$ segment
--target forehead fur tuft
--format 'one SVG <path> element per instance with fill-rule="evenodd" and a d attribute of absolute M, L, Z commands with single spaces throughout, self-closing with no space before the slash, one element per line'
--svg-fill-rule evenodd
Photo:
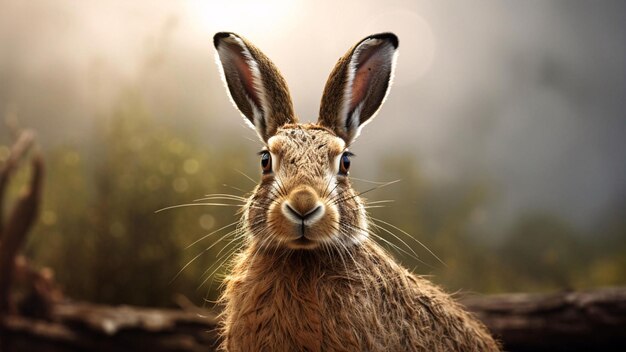
<path fill-rule="evenodd" d="M 333 155 L 338 154 L 344 151 L 346 146 L 344 140 L 336 136 L 332 130 L 322 126 L 311 124 L 288 124 L 278 129 L 277 133 L 267 141 L 268 147 L 270 151 L 276 154 L 282 154 L 286 152 L 297 155 L 312 154 L 326 154 Z"/>

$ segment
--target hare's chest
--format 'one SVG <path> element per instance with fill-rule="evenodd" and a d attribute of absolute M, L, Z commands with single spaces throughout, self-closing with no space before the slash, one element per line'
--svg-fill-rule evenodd
<path fill-rule="evenodd" d="M 295 350 L 322 351 L 322 335 L 323 310 L 320 304 L 318 292 L 310 285 L 300 284 L 294 287 L 280 282 L 276 282 L 269 286 L 241 285 L 238 290 L 233 291 L 233 296 L 228 303 L 230 314 L 228 314 L 226 326 L 228 343 L 232 350 L 269 350 L 274 351 L 281 350 L 290 351 Z"/>
<path fill-rule="evenodd" d="M 308 351 L 339 350 L 375 350 L 377 339 L 367 335 L 369 331 L 383 331 L 379 319 L 366 298 L 364 291 L 359 292 L 346 283 L 340 283 L 322 278 L 313 278 L 301 277 L 300 280 L 286 281 L 276 280 L 270 285 L 247 284 L 238 283 L 229 302 L 226 331 L 228 345 L 234 350 L 304 350 Z"/>

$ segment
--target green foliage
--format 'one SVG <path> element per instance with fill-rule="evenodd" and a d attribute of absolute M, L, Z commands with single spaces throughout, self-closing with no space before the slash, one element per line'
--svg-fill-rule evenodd
<path fill-rule="evenodd" d="M 217 207 L 193 206 L 154 213 L 160 209 L 174 205 L 189 204 L 209 193 L 231 193 L 222 183 L 246 179 L 235 172 L 249 159 L 241 150 L 222 148 L 218 151 L 202 149 L 166 126 L 156 126 L 137 96 L 130 93 L 109 119 L 96 127 L 92 149 L 58 148 L 46 155 L 49 172 L 41 223 L 32 235 L 28 251 L 41 265 L 50 265 L 71 297 L 101 302 L 146 305 L 171 305 L 175 294 L 182 293 L 199 303 L 210 285 L 195 290 L 202 280 L 202 272 L 212 265 L 216 254 L 223 248 L 221 244 L 204 253 L 175 280 L 171 282 L 182 267 L 212 243 L 205 241 L 186 250 L 188 245 L 208 232 L 235 221 L 236 207 Z M 217 285 L 211 285 L 210 297 L 215 297 Z"/>
<path fill-rule="evenodd" d="M 582 233 L 560 218 L 548 213 L 536 212 L 524 214 L 509 228 L 496 235 L 478 225 L 484 221 L 483 208 L 496 198 L 489 189 L 489 185 L 479 181 L 466 180 L 463 184 L 452 185 L 446 184 L 445 189 L 422 177 L 419 166 L 410 155 L 397 155 L 384 161 L 380 178 L 385 180 L 399 178 L 403 181 L 378 192 L 386 199 L 394 200 L 392 206 L 381 209 L 372 209 L 373 216 L 400 227 L 422 243 L 420 243 L 385 224 L 398 238 L 391 236 L 383 230 L 378 232 L 400 249 L 389 246 L 405 264 L 419 274 L 430 275 L 433 280 L 452 290 L 487 292 L 542 291 L 560 289 L 579 289 L 609 285 L 623 285 L 626 281 L 626 223 L 619 211 L 606 220 L 606 226 L 599 226 L 595 233 Z M 406 254 L 408 250 L 404 242 L 410 246 L 418 253 L 418 259 Z M 498 243 L 493 243 L 494 236 L 503 239 Z"/>

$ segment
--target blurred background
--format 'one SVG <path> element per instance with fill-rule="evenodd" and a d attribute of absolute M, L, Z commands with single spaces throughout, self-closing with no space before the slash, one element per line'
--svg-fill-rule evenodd
<path fill-rule="evenodd" d="M 626 284 L 626 3 L 619 1 L 474 1 L 467 3 L 432 1 L 315 1 L 289 0 L 251 1 L 102 1 L 0 0 L 0 117 L 35 131 L 48 168 L 40 220 L 29 238 L 25 254 L 39 265 L 51 267 L 67 295 L 79 300 L 170 307 L 181 294 L 199 306 L 216 298 L 228 258 L 240 243 L 227 235 L 238 218 L 237 207 L 189 207 L 154 213 L 164 207 L 192 202 L 208 193 L 248 194 L 260 173 L 256 153 L 261 144 L 228 100 L 215 63 L 212 35 L 217 31 L 234 31 L 250 39 L 276 63 L 289 83 L 299 119 L 315 122 L 324 83 L 338 57 L 364 36 L 381 31 L 395 31 L 401 42 L 394 87 L 376 119 L 366 127 L 352 149 L 356 154 L 351 173 L 356 190 L 365 191 L 380 182 L 402 180 L 367 194 L 368 201 L 393 200 L 384 207 L 371 209 L 372 216 L 406 231 L 430 249 L 426 250 L 393 226 L 378 222 L 401 239 L 380 231 L 393 245 L 388 249 L 408 267 L 453 291 L 486 293 L 575 289 Z M 4 123 L 0 129 L 0 162 L 7 158 L 13 137 Z M 29 176 L 25 167 L 11 187 L 9 200 L 14 199 Z M 227 227 L 195 244 L 196 240 L 223 227 Z M 404 240 L 419 256 L 409 256 Z"/>

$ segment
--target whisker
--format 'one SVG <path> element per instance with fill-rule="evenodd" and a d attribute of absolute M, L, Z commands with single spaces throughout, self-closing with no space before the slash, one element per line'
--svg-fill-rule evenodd
<path fill-rule="evenodd" d="M 367 206 L 363 206 L 363 209 L 367 209 L 380 208 L 389 208 L 389 206 L 383 205 L 377 205 L 369 206 L 365 205 Z M 349 210 L 357 210 L 360 208 L 356 207 L 358 208 L 353 208 Z"/>
<path fill-rule="evenodd" d="M 206 198 L 201 198 L 193 200 L 193 202 L 198 203 L 198 202 L 215 201 L 227 201 L 240 202 L 238 203 L 223 203 L 226 204 L 241 205 L 245 205 L 247 202 L 243 200 L 231 198 L 221 197 L 204 197 Z"/>
<path fill-rule="evenodd" d="M 237 224 L 241 221 L 239 220 L 236 221 L 230 224 L 224 226 L 208 234 L 203 236 L 195 241 L 189 245 L 185 247 L 185 250 L 188 249 L 196 244 L 201 241 L 227 228 Z"/>
<path fill-rule="evenodd" d="M 235 241 L 244 237 L 246 234 L 247 233 L 243 232 L 237 235 L 224 246 L 216 255 L 216 257 L 219 257 L 222 252 L 223 252 L 226 247 Z"/>
<path fill-rule="evenodd" d="M 247 200 L 247 198 L 241 196 L 230 194 L 219 193 L 216 193 L 212 194 L 207 194 L 203 196 L 208 198 L 211 197 L 218 197 L 231 198 L 241 200 Z"/>
<path fill-rule="evenodd" d="M 244 194 L 248 192 L 249 191 L 246 191 L 242 189 L 226 184 L 222 184 L 223 187 L 227 187 L 238 191 Z"/>
<path fill-rule="evenodd" d="M 350 176 L 350 179 L 353 180 L 374 184 L 384 184 L 390 181 L 375 181 L 364 179 L 354 177 Z"/>
<path fill-rule="evenodd" d="M 248 175 L 241 171 L 237 169 L 234 169 L 234 170 L 242 175 L 252 182 L 252 183 L 256 185 L 257 183 L 258 185 L 258 182 Z"/>
<path fill-rule="evenodd" d="M 384 231 L 395 238 L 403 244 L 417 257 L 418 257 L 417 253 L 403 240 L 398 236 L 392 232 L 385 228 L 376 224 L 377 223 L 370 223 L 375 227 Z"/>
<path fill-rule="evenodd" d="M 327 183 L 321 198 L 325 198 L 331 195 L 334 190 L 335 190 L 339 183 L 335 178 L 335 187 L 334 185 L 333 189 L 329 190 L 329 188 L 333 180 L 333 178 L 329 178 L 328 183 Z"/>
<path fill-rule="evenodd" d="M 336 243 L 339 243 L 344 249 L 347 254 L 351 259 L 354 264 L 355 268 L 359 273 L 360 278 L 361 276 L 361 281 L 362 283 L 365 288 L 365 294 L 366 294 L 368 298 L 368 302 L 372 302 L 370 290 L 366 287 L 366 282 L 365 277 L 358 263 L 350 251 L 343 242 L 339 241 L 336 241 Z"/>
<path fill-rule="evenodd" d="M 240 248 L 241 248 L 241 243 L 239 246 L 235 246 L 230 250 L 224 253 L 221 257 L 217 258 L 215 262 L 208 268 L 202 273 L 201 277 L 206 275 L 217 263 L 218 265 L 219 263 L 218 268 L 233 254 Z M 212 276 L 207 276 L 201 283 L 197 288 L 198 291 L 208 280 Z M 232 243 L 225 245 L 228 246 L 232 244 L 237 242 L 232 242 Z"/>
<path fill-rule="evenodd" d="M 383 220 L 372 217 L 370 218 L 374 221 L 376 221 L 382 223 L 395 229 L 406 235 L 426 250 L 434 257 L 443 265 L 447 267 L 447 265 L 433 252 L 425 245 L 420 241 L 405 231 L 398 227 Z M 383 228 L 378 225 L 374 225 L 380 228 Z"/>
<path fill-rule="evenodd" d="M 216 206 L 231 207 L 235 207 L 239 208 L 245 206 L 243 205 L 230 204 L 220 203 L 190 203 L 186 204 L 183 204 L 165 207 L 154 212 L 159 213 L 164 211 L 173 209 L 186 207 L 203 206 Z"/>
<path fill-rule="evenodd" d="M 223 240 L 229 236 L 233 234 L 236 234 L 239 229 L 236 229 L 223 237 L 219 240 L 215 242 L 205 249 L 192 258 L 188 263 L 183 266 L 169 283 L 170 284 L 174 282 L 186 268 L 194 262 L 201 256 Z"/>
<path fill-rule="evenodd" d="M 276 184 L 278 188 L 279 195 L 286 196 L 287 196 L 287 192 L 280 178 L 277 177 L 275 178 Z"/>
<path fill-rule="evenodd" d="M 409 252 L 403 249 L 392 242 L 386 239 L 382 236 L 374 232 L 368 232 L 370 235 L 390 246 L 395 250 L 407 256 L 432 269 L 434 269 L 434 267 L 426 262 L 415 256 Z"/>
<path fill-rule="evenodd" d="M 363 231 L 367 233 L 367 234 L 375 237 L 376 238 L 393 247 L 397 250 L 412 257 L 412 258 L 417 259 L 416 257 L 415 257 L 411 254 L 388 240 L 369 229 L 362 229 L 359 227 L 350 225 L 346 225 L 348 226 L 353 230 Z"/>
<path fill-rule="evenodd" d="M 394 200 L 379 200 L 377 201 L 372 201 L 364 202 L 368 205 L 370 205 L 382 203 L 392 203 L 396 201 Z"/>
<path fill-rule="evenodd" d="M 419 259 L 417 254 L 413 255 L 400 247 L 381 236 L 370 229 L 363 229 L 358 226 L 345 224 L 343 225 L 353 230 L 365 232 L 374 237 L 382 241 L 388 245 L 393 247 L 396 250 L 430 267 L 431 266 Z M 405 243 L 404 243 L 409 250 L 413 250 Z M 376 226 L 375 224 L 372 225 Z"/>
<path fill-rule="evenodd" d="M 355 198 L 359 196 L 378 189 L 382 188 L 401 181 L 402 180 L 398 179 L 390 182 L 373 187 L 365 191 L 361 192 L 355 194 L 350 196 L 337 199 L 332 201 L 332 204 L 336 204 L 342 201 L 346 201 Z"/>

